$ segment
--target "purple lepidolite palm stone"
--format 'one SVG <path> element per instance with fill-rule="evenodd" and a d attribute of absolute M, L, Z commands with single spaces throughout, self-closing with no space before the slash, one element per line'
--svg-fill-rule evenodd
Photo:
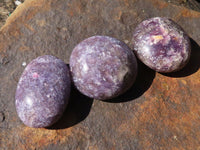
<path fill-rule="evenodd" d="M 144 21 L 137 26 L 133 34 L 133 38 L 132 42 L 134 49 L 135 53 L 142 62 L 151 68 L 156 71 L 165 73 L 172 72 L 182 69 L 187 63 L 190 57 L 190 42 L 189 38 L 182 28 L 176 23 L 170 19 L 166 18 L 156 17 Z"/>
<path fill-rule="evenodd" d="M 70 93 L 71 85 L 69 70 L 66 64 L 61 60 L 53 56 L 45 55 L 46 56 L 41 56 L 31 61 L 25 69 L 19 80 L 17 87 L 15 99 L 16 99 L 15 103 L 17 112 L 19 117 L 25 125 L 36 128 L 41 127 L 46 127 L 51 125 L 57 121 L 62 115 L 66 107 Z"/>
<path fill-rule="evenodd" d="M 70 67 L 74 83 L 78 90 L 88 97 L 94 98 L 100 100 L 104 100 L 113 98 L 123 93 L 132 86 L 135 80 L 137 72 L 137 62 L 133 52 L 129 49 L 127 45 L 120 41 L 114 38 L 106 36 L 93 36 L 83 41 L 76 46 L 73 51 L 70 58 Z"/>

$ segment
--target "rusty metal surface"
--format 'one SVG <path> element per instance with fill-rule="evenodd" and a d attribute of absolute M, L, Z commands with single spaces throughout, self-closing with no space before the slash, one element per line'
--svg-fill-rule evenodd
<path fill-rule="evenodd" d="M 180 5 L 193 10 L 198 11 L 200 12 L 200 1 L 198 0 L 163 0 L 165 1 L 176 5 L 180 6 Z"/>
<path fill-rule="evenodd" d="M 166 3 L 160 0 L 145 0 L 141 1 L 131 0 L 115 0 L 111 1 L 101 0 L 26 0 L 26 2 L 17 8 L 0 31 L 0 149 L 17 150 L 34 150 L 39 149 L 44 150 L 48 149 L 53 150 L 83 149 L 96 150 L 120 150 L 167 149 L 181 150 L 184 149 L 200 149 L 200 73 L 199 69 L 200 63 L 200 13 L 180 7 Z M 192 45 L 192 56 L 191 60 L 184 70 L 169 75 L 156 73 L 139 62 L 139 74 L 136 83 L 128 92 L 114 100 L 104 102 L 90 99 L 73 90 L 71 97 L 70 103 L 64 115 L 57 124 L 49 128 L 36 129 L 27 127 L 21 122 L 17 116 L 14 104 L 14 98 L 17 82 L 24 68 L 22 62 L 28 62 L 40 55 L 49 54 L 56 56 L 68 63 L 70 54 L 75 45 L 85 38 L 96 34 L 112 36 L 126 42 L 130 46 L 132 32 L 136 25 L 143 20 L 155 16 L 168 16 L 181 25 L 191 37 Z"/>

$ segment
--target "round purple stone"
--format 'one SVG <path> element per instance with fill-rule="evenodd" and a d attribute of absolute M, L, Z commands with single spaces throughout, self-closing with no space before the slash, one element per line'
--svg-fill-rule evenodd
<path fill-rule="evenodd" d="M 160 72 L 165 73 L 177 71 L 183 68 L 187 63 L 190 57 L 191 48 L 190 47 L 190 42 L 189 38 L 182 28 L 172 20 L 167 18 L 156 17 L 144 21 L 137 26 L 133 34 L 133 38 L 132 42 L 134 49 L 135 53 L 142 62 L 154 70 Z"/>
<path fill-rule="evenodd" d="M 122 42 L 114 38 L 106 36 L 93 36 L 83 41 L 76 46 L 73 51 L 70 58 L 70 67 L 74 83 L 78 90 L 88 97 L 94 98 L 100 100 L 104 100 L 113 98 L 123 93 L 132 86 L 135 80 L 137 72 L 137 62 L 135 57 L 132 51 Z"/>
<path fill-rule="evenodd" d="M 17 112 L 19 117 L 25 125 L 36 128 L 41 127 L 46 127 L 51 125 L 57 121 L 62 115 L 66 107 L 70 93 L 71 85 L 69 70 L 66 64 L 61 60 L 53 56 L 45 55 L 46 56 L 41 56 L 31 61 L 25 69 L 19 80 L 17 87 L 15 98 L 16 99 L 15 103 Z"/>

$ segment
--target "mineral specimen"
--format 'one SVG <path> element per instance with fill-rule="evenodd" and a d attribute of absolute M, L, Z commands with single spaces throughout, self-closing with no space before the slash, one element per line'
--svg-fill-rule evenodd
<path fill-rule="evenodd" d="M 78 90 L 88 97 L 94 98 L 100 100 L 104 100 L 113 98 L 123 93 L 132 86 L 135 80 L 137 73 L 137 62 L 135 57 L 132 51 L 122 42 L 114 38 L 106 36 L 93 36 L 83 41 L 76 46 L 73 51 L 70 58 L 70 67 L 74 83 Z"/>
<path fill-rule="evenodd" d="M 134 49 L 135 53 L 142 62 L 154 70 L 160 72 L 165 73 L 177 71 L 183 68 L 187 63 L 190 57 L 190 42 L 189 38 L 182 28 L 176 23 L 170 19 L 166 18 L 156 17 L 144 21 L 137 26 L 133 34 L 133 38 L 132 42 Z"/>
<path fill-rule="evenodd" d="M 71 85 L 69 70 L 66 64 L 61 60 L 53 56 L 45 55 L 46 56 L 41 56 L 31 61 L 25 69 L 18 83 L 16 93 L 16 100 L 15 102 L 18 115 L 25 125 L 36 128 L 41 127 L 46 127 L 51 125 L 57 121 L 62 115 L 66 107 L 70 93 Z"/>

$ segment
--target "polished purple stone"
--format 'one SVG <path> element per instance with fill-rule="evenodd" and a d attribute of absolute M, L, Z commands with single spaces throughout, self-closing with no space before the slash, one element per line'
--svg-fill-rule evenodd
<path fill-rule="evenodd" d="M 83 41 L 76 46 L 73 51 L 70 58 L 70 67 L 74 83 L 79 91 L 86 95 L 86 96 L 100 100 L 104 100 L 108 99 L 113 98 L 123 93 L 132 86 L 135 80 L 137 72 L 137 62 L 135 57 L 132 51 L 122 42 L 114 38 L 106 36 L 93 36 Z"/>
<path fill-rule="evenodd" d="M 16 99 L 15 103 L 17 112 L 19 117 L 25 125 L 36 128 L 41 127 L 46 127 L 51 125 L 57 121 L 62 115 L 66 107 L 70 93 L 71 85 L 69 70 L 66 64 L 61 60 L 53 56 L 45 55 L 46 56 L 41 56 L 31 61 L 25 69 L 19 80 L 17 87 L 15 98 Z"/>
<path fill-rule="evenodd" d="M 190 42 L 189 38 L 182 28 L 176 23 L 170 19 L 166 18 L 156 17 L 144 21 L 137 26 L 133 34 L 133 38 L 132 42 L 134 49 L 135 53 L 142 62 L 151 68 L 156 71 L 165 73 L 170 72 L 176 71 L 182 69 L 187 63 L 190 57 L 191 48 L 190 47 Z"/>

